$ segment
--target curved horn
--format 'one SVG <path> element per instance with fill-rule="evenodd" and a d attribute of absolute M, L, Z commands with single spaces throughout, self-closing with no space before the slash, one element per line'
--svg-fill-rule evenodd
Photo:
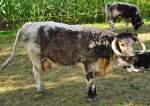
<path fill-rule="evenodd" d="M 123 56 L 123 54 L 118 51 L 116 47 L 116 43 L 118 39 L 119 38 L 115 37 L 111 44 L 112 49 L 116 55 L 121 56 Z"/>
<path fill-rule="evenodd" d="M 145 44 L 143 43 L 142 42 L 136 35 L 136 40 L 139 42 L 142 47 L 142 49 L 141 53 L 144 53 L 146 50 Z"/>

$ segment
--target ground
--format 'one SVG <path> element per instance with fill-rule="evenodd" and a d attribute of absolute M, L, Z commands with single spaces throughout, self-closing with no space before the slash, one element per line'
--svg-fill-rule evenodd
<path fill-rule="evenodd" d="M 119 69 L 114 69 L 113 73 L 109 75 L 102 77 L 98 77 L 96 85 L 97 85 L 98 99 L 97 103 L 93 103 L 90 99 L 86 98 L 87 94 L 86 93 L 86 86 L 84 72 L 78 66 L 74 66 L 70 67 L 60 66 L 53 68 L 47 73 L 42 73 L 44 85 L 50 95 L 44 96 L 36 93 L 35 85 L 34 84 L 34 80 L 31 72 L 32 66 L 30 61 L 23 48 L 22 42 L 19 42 L 17 49 L 16 57 L 14 59 L 3 71 L 0 71 L 0 106 L 92 106 L 90 105 L 99 106 L 146 106 L 150 105 L 150 70 L 143 73 L 130 73 L 125 70 Z M 16 31 L 12 31 L 6 32 L 0 32 L 0 64 L 9 56 L 12 48 L 15 37 Z M 150 49 L 150 21 L 145 20 L 145 25 L 137 32 L 142 40 L 145 42 L 147 49 Z M 108 24 L 87 24 L 85 25 L 95 26 L 101 28 L 108 28 Z M 124 25 L 122 24 L 116 24 L 119 32 L 123 30 Z M 140 47 L 136 44 L 135 47 L 137 49 Z M 133 32 L 132 28 L 129 30 Z"/>

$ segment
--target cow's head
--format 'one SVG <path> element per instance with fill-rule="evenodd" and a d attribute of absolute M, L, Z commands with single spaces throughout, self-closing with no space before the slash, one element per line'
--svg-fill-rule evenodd
<path fill-rule="evenodd" d="M 124 32 L 122 33 L 121 33 L 114 37 L 114 38 L 111 45 L 114 52 L 117 56 L 128 57 L 134 56 L 133 43 L 137 41 L 138 42 L 139 42 L 143 49 L 142 51 L 143 53 L 146 49 L 145 46 L 139 39 L 137 35 L 137 34 L 130 33 Z"/>
<path fill-rule="evenodd" d="M 135 15 L 132 19 L 132 25 L 134 26 L 134 30 L 136 30 L 144 24 L 144 23 L 141 16 L 139 14 L 135 14 Z"/>

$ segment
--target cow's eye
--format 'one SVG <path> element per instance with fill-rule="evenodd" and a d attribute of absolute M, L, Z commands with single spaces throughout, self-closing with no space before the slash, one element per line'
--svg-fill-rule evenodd
<path fill-rule="evenodd" d="M 125 44 L 121 44 L 121 46 L 125 47 Z"/>

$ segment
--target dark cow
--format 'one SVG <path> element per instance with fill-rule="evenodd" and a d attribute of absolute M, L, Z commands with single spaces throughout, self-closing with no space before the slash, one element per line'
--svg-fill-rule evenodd
<path fill-rule="evenodd" d="M 92 27 L 77 25 L 69 25 L 61 23 L 58 23 L 50 21 L 51 22 L 39 22 L 27 23 L 18 31 L 14 45 L 14 47 L 11 55 L 1 67 L 1 69 L 7 65 L 14 55 L 16 46 L 18 39 L 21 34 L 23 35 L 23 40 L 25 48 L 26 51 L 33 65 L 33 72 L 35 80 L 36 87 L 38 92 L 45 93 L 43 88 L 41 84 L 41 80 L 40 73 L 43 70 L 42 65 L 42 59 L 46 59 L 46 61 L 48 61 L 47 59 L 60 64 L 69 66 L 78 63 L 83 63 L 86 76 L 86 77 L 88 89 L 88 96 L 93 99 L 95 100 L 97 95 L 96 91 L 95 78 L 96 73 L 101 73 L 102 70 L 104 73 L 108 73 L 111 69 L 111 65 L 112 61 L 113 60 L 119 56 L 131 56 L 135 55 L 133 53 L 132 44 L 136 41 L 140 42 L 140 44 L 142 44 L 139 40 L 136 34 L 128 33 L 122 33 L 118 34 L 111 32 Z M 43 65 L 44 69 L 47 69 L 47 65 Z"/>
<path fill-rule="evenodd" d="M 114 24 L 117 18 L 120 17 L 125 20 L 127 21 L 127 20 L 131 22 L 134 27 L 135 31 L 136 30 L 140 27 L 141 27 L 143 23 L 142 18 L 139 13 L 139 11 L 136 6 L 130 4 L 124 3 L 111 3 L 113 4 L 108 4 L 106 8 L 106 19 L 110 25 L 113 31 L 114 30 L 115 30 Z M 128 30 L 128 24 L 126 21 L 126 30 Z"/>
<path fill-rule="evenodd" d="M 127 68 L 129 72 L 141 72 L 145 70 L 150 68 L 150 52 L 149 51 L 142 53 L 136 52 L 134 57 L 132 57 L 131 62 L 132 60 L 132 65 L 131 66 Z"/>

